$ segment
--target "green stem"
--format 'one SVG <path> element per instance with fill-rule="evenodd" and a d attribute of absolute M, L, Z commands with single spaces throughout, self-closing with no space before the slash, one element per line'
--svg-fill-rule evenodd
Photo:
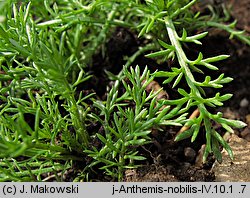
<path fill-rule="evenodd" d="M 1 178 L 0 181 L 4 181 L 7 180 L 7 181 L 11 179 L 13 181 L 19 181 L 23 179 L 20 177 L 24 177 L 27 176 L 26 180 L 27 179 L 28 179 L 30 175 L 30 172 L 27 170 L 25 170 L 21 172 L 12 172 L 8 170 L 4 169 L 0 167 L 1 172 L 6 173 L 4 174 L 8 177 L 4 178 Z M 42 175 L 40 174 L 56 171 L 60 171 L 65 169 L 65 167 L 61 165 L 54 165 L 53 167 L 43 168 L 30 171 L 32 172 L 32 174 L 38 175 L 36 174 Z"/>
<path fill-rule="evenodd" d="M 179 40 L 179 37 L 175 29 L 173 22 L 170 18 L 165 18 L 165 21 L 166 27 L 171 43 L 175 48 L 175 52 L 177 56 L 177 58 L 182 70 L 182 72 L 184 72 L 185 77 L 188 84 L 188 85 L 193 92 L 196 98 L 197 97 L 202 99 L 200 92 L 195 84 L 195 80 L 193 75 L 190 69 L 188 64 L 188 60 L 185 53 L 182 48 L 181 44 Z M 209 115 L 207 110 L 204 104 L 203 103 L 199 103 L 197 106 L 205 122 L 209 122 Z M 206 129 L 206 134 L 207 140 L 211 140 L 210 139 L 211 134 L 209 128 L 207 131 Z M 210 142 L 208 142 L 208 145 L 210 145 Z"/>
<path fill-rule="evenodd" d="M 175 47 L 175 51 L 178 59 L 179 65 L 180 63 L 181 68 L 184 73 L 186 80 L 189 86 L 194 92 L 197 97 L 201 98 L 201 95 L 198 89 L 195 84 L 194 85 L 195 80 L 192 73 L 189 68 L 188 64 L 188 60 L 185 53 L 182 48 L 178 35 L 176 31 L 173 23 L 171 19 L 167 18 L 165 18 L 165 22 L 167 31 L 172 45 Z M 199 106 L 204 107 L 204 108 L 206 107 L 202 104 L 199 104 Z"/>
<path fill-rule="evenodd" d="M 240 32 L 242 31 L 238 31 L 234 29 L 233 30 L 230 26 L 220 23 L 219 23 L 212 21 L 208 21 L 206 22 L 201 22 L 202 25 L 206 27 L 211 26 L 209 27 L 214 27 L 219 28 L 226 31 L 236 37 L 241 41 L 244 43 L 245 43 L 250 46 L 250 39 L 248 35 L 248 37 L 245 35 Z"/>
<path fill-rule="evenodd" d="M 125 157 L 126 148 L 125 143 L 125 139 L 123 138 L 122 148 L 121 149 L 121 153 L 119 155 L 119 159 L 118 174 L 118 181 L 121 181 L 123 177 L 123 174 L 125 162 L 124 155 Z"/>
<path fill-rule="evenodd" d="M 52 152 L 68 153 L 70 152 L 66 149 L 62 147 L 54 145 L 47 144 L 41 143 L 34 143 L 36 144 L 31 144 L 29 145 L 31 149 L 35 149 L 48 150 Z"/>
<path fill-rule="evenodd" d="M 176 10 L 171 16 L 171 18 L 173 18 L 180 14 L 182 12 L 186 10 L 196 3 L 197 0 L 193 0 L 190 2 L 185 6 L 181 8 Z"/>
<path fill-rule="evenodd" d="M 147 46 L 139 47 L 139 48 L 133 55 L 128 58 L 126 63 L 124 67 L 129 67 L 131 64 L 132 63 L 136 60 L 135 59 L 147 51 L 156 49 L 156 46 L 155 45 L 150 43 L 151 44 L 145 45 Z"/>
<path fill-rule="evenodd" d="M 124 68 L 126 68 L 130 66 L 135 60 L 138 57 L 148 51 L 156 49 L 156 46 L 155 45 L 150 43 L 151 44 L 145 45 L 147 46 L 139 47 L 139 48 L 133 55 L 128 58 L 126 64 L 125 63 Z M 117 76 L 118 79 L 123 79 L 123 70 L 121 70 L 119 74 Z"/>
<path fill-rule="evenodd" d="M 81 142 L 83 142 L 84 146 L 87 147 L 89 142 L 89 136 L 86 129 L 85 125 L 84 120 L 81 119 L 81 116 L 76 102 L 74 96 L 71 95 L 70 100 L 69 98 L 68 102 L 71 107 L 70 113 L 74 126 L 77 136 L 79 137 Z"/>
<path fill-rule="evenodd" d="M 86 56 L 86 60 L 89 61 L 93 55 L 101 45 L 105 40 L 107 36 L 107 31 L 108 33 L 111 24 L 110 21 L 113 21 L 116 13 L 117 13 L 117 7 L 115 6 L 113 6 L 113 10 L 108 14 L 106 22 L 104 24 L 102 29 L 99 34 L 96 38 L 93 44 L 94 45 L 89 48 L 91 49 L 88 49 L 88 52 Z"/>

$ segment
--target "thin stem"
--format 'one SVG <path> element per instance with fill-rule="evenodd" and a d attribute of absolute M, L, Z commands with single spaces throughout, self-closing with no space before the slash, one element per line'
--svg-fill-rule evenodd
<path fill-rule="evenodd" d="M 179 38 L 174 26 L 174 25 L 171 19 L 167 18 L 166 17 L 165 22 L 167 30 L 171 43 L 175 48 L 176 56 L 177 54 L 178 61 L 185 75 L 187 82 L 189 86 L 195 93 L 199 97 L 201 97 L 199 90 L 197 88 L 194 83 L 195 81 L 194 77 L 189 68 L 187 59 L 188 60 L 185 53 L 182 48 L 181 44 L 178 38 Z"/>
<path fill-rule="evenodd" d="M 118 181 L 121 181 L 123 177 L 123 172 L 125 163 L 125 159 L 124 158 L 126 150 L 125 143 L 126 142 L 123 142 L 120 155 L 119 158 L 118 174 Z M 124 137 L 123 140 L 124 141 L 125 141 Z"/>
<path fill-rule="evenodd" d="M 187 83 L 191 90 L 193 90 L 193 94 L 197 97 L 202 99 L 200 92 L 194 83 L 195 81 L 194 77 L 190 69 L 189 70 L 188 60 L 185 53 L 182 48 L 178 35 L 176 31 L 173 23 L 171 19 L 165 17 L 165 21 L 166 27 L 171 43 L 175 48 L 175 52 L 177 56 L 178 61 L 184 73 Z M 209 114 L 204 104 L 200 103 L 197 105 L 201 115 L 202 116 L 205 123 L 209 123 Z M 206 128 L 206 141 L 207 139 L 206 150 L 207 152 L 211 152 L 211 128 L 207 127 Z"/>
<path fill-rule="evenodd" d="M 125 63 L 124 68 L 126 68 L 130 66 L 132 62 L 133 63 L 135 60 L 135 59 L 147 51 L 153 50 L 157 47 L 155 45 L 150 43 L 151 44 L 145 45 L 147 46 L 139 47 L 139 48 L 133 55 L 128 58 L 126 64 Z M 121 70 L 119 74 L 117 76 L 118 79 L 124 79 L 122 78 L 123 72 L 123 70 Z"/>
<path fill-rule="evenodd" d="M 196 3 L 197 0 L 193 0 L 190 2 L 185 6 L 181 8 L 176 10 L 171 16 L 171 18 L 174 18 L 175 17 L 182 12 L 186 10 Z"/>
<path fill-rule="evenodd" d="M 178 60 L 179 63 L 185 76 L 187 83 L 190 88 L 198 98 L 202 98 L 200 92 L 194 83 L 195 81 L 194 77 L 190 69 L 188 64 L 188 60 L 185 53 L 182 48 L 179 38 L 174 26 L 173 22 L 170 18 L 166 17 L 165 20 L 166 27 L 171 43 L 175 48 L 175 52 L 177 56 Z M 201 103 L 197 105 L 199 109 L 201 114 L 206 117 L 208 116 L 206 112 L 207 112 L 205 105 L 202 103 Z"/>
<path fill-rule="evenodd" d="M 89 140 L 88 142 L 89 138 L 84 122 L 81 118 L 80 113 L 78 109 L 77 103 L 76 102 L 74 96 L 71 95 L 70 100 L 69 98 L 68 102 L 71 107 L 70 113 L 74 126 L 75 129 L 78 136 L 80 137 L 81 141 L 83 141 L 84 145 L 84 146 L 88 146 Z"/>
<path fill-rule="evenodd" d="M 233 29 L 228 25 L 227 25 L 220 23 L 212 21 L 207 21 L 203 22 L 199 22 L 198 24 L 200 24 L 205 27 L 209 27 L 207 26 L 219 28 L 226 31 L 236 37 L 244 43 L 245 43 L 250 46 L 250 41 L 249 37 L 246 36 L 242 34 L 244 32 L 242 31 L 238 31 L 234 29 Z"/>

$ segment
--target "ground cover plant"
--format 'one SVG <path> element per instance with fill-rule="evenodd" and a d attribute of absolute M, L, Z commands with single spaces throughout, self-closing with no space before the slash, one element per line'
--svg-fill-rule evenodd
<path fill-rule="evenodd" d="M 226 6 L 214 7 L 208 4 L 204 13 L 195 8 L 202 3 L 196 0 L 148 0 L 142 1 L 114 0 L 110 1 L 106 0 L 84 1 L 79 0 L 37 1 L 8 1 L 0 2 L 0 93 L 0 181 L 66 181 L 93 181 L 98 173 L 107 176 L 108 180 L 121 181 L 124 177 L 125 170 L 140 167 L 147 158 L 141 151 L 144 146 L 151 144 L 153 130 L 163 134 L 172 126 L 176 127 L 176 134 L 172 136 L 172 140 L 179 141 L 186 139 L 194 143 L 199 136 L 204 135 L 206 144 L 203 159 L 205 163 L 210 153 L 221 163 L 221 147 L 225 148 L 233 160 L 233 152 L 221 135 L 226 131 L 233 133 L 234 129 L 247 126 L 243 121 L 224 118 L 222 113 L 216 111 L 216 106 L 222 106 L 223 102 L 231 98 L 232 94 L 227 93 L 223 94 L 219 91 L 225 83 L 230 83 L 233 79 L 222 74 L 214 78 L 207 74 L 209 70 L 219 70 L 220 61 L 227 59 L 228 55 L 218 55 L 206 58 L 199 50 L 195 58 L 189 57 L 188 50 L 190 43 L 201 46 L 203 37 L 207 36 L 210 27 L 221 29 L 228 32 L 231 38 L 235 38 L 250 46 L 250 38 L 235 28 L 236 21 L 230 21 L 230 14 Z M 121 41 L 115 40 L 117 52 L 112 50 L 108 45 L 114 34 L 120 28 L 132 35 L 137 35 L 138 40 L 129 44 L 129 39 L 121 33 Z M 164 88 L 148 89 L 151 84 L 158 80 L 163 81 L 162 84 L 175 91 L 174 96 L 159 97 Z M 142 56 L 151 59 L 154 65 L 136 65 L 136 60 Z M 116 68 L 110 68 L 102 64 L 96 65 L 98 59 L 114 64 Z M 134 46 L 133 51 L 127 51 L 120 43 Z M 199 113 L 194 117 L 188 117 L 196 108 Z M 179 128 L 186 126 L 186 129 L 177 134 Z M 121 61 L 118 56 L 111 53 L 122 53 Z M 102 82 L 103 75 L 107 79 Z M 159 64 L 159 68 L 152 68 Z M 217 125 L 221 126 L 220 132 Z"/>

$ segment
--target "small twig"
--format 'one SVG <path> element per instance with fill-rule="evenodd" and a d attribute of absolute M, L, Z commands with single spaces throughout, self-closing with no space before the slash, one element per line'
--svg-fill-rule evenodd
<path fill-rule="evenodd" d="M 149 94 L 153 89 L 154 94 L 155 93 L 157 92 L 161 89 L 163 88 L 159 85 L 159 83 L 155 81 L 151 81 L 153 82 L 150 82 L 146 88 L 146 90 Z M 163 90 L 161 90 L 157 96 L 157 100 L 164 99 L 169 99 L 169 96 L 167 92 Z"/>
<path fill-rule="evenodd" d="M 54 173 L 53 175 L 50 175 L 43 179 L 42 181 L 45 182 L 50 180 L 57 177 L 56 176 Z M 61 176 L 62 174 L 62 172 L 58 172 L 60 173 L 57 173 L 57 176 Z"/>
<path fill-rule="evenodd" d="M 193 111 L 194 112 L 190 115 L 189 119 L 192 119 L 198 117 L 200 113 L 198 109 L 197 107 L 197 109 Z M 177 132 L 176 137 L 180 134 L 189 129 L 191 127 L 187 126 L 184 125 L 181 129 Z"/>

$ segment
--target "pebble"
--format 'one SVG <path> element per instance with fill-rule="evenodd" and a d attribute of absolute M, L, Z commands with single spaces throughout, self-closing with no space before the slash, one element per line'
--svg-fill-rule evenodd
<path fill-rule="evenodd" d="M 231 137 L 232 134 L 228 132 L 226 132 L 223 136 L 223 138 L 227 143 L 228 141 Z"/>
<path fill-rule="evenodd" d="M 249 101 L 245 98 L 243 98 L 240 102 L 240 107 L 244 108 L 247 107 L 248 107 L 249 103 Z"/>
<path fill-rule="evenodd" d="M 249 143 L 250 141 L 250 133 L 244 137 L 246 141 L 247 140 Z"/>
<path fill-rule="evenodd" d="M 250 128 L 248 127 L 247 127 L 241 132 L 241 136 L 244 138 L 248 135 L 250 135 Z"/>
<path fill-rule="evenodd" d="M 240 133 L 241 137 L 248 141 L 249 143 L 250 141 L 250 127 L 249 126 L 247 127 Z"/>
<path fill-rule="evenodd" d="M 190 147 L 186 147 L 184 150 L 184 154 L 187 159 L 189 162 L 193 162 L 196 156 L 196 151 Z"/>
<path fill-rule="evenodd" d="M 230 119 L 234 119 L 232 120 L 239 118 L 240 117 L 236 111 L 232 111 L 230 108 L 226 108 L 223 112 L 223 116 L 226 118 Z"/>
<path fill-rule="evenodd" d="M 185 162 L 182 164 L 182 168 L 185 170 L 186 168 L 186 170 L 190 168 L 191 167 L 191 163 L 187 162 Z"/>
<path fill-rule="evenodd" d="M 246 122 L 249 126 L 250 124 L 250 114 L 246 115 Z"/>
<path fill-rule="evenodd" d="M 198 154 L 195 161 L 195 166 L 198 167 L 202 167 L 203 163 L 203 153 L 204 155 L 206 145 L 204 144 L 203 144 L 198 152 Z"/>

